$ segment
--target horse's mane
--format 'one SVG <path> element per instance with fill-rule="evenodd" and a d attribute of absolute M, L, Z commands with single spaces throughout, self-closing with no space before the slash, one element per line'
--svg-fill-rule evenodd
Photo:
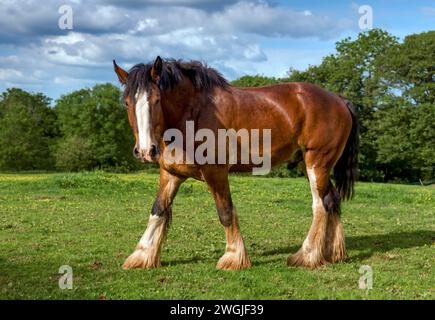
<path fill-rule="evenodd" d="M 229 85 L 226 79 L 216 70 L 198 61 L 194 61 L 194 60 L 186 62 L 181 60 L 168 59 L 163 61 L 163 65 L 162 74 L 159 83 L 160 89 L 163 90 L 169 89 L 175 87 L 182 79 L 183 75 L 189 78 L 196 89 L 206 91 L 215 87 L 225 88 Z M 128 80 L 124 92 L 124 96 L 134 96 L 136 92 L 145 90 L 151 81 L 151 70 L 153 65 L 152 63 L 146 64 L 140 63 L 132 67 L 129 71 Z"/>

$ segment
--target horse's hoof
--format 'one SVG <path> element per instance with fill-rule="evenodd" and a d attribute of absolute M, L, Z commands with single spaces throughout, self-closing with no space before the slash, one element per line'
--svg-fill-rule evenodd
<path fill-rule="evenodd" d="M 127 258 L 122 267 L 125 271 L 126 270 L 135 268 L 146 269 L 156 268 L 160 266 L 160 261 L 159 259 L 155 257 L 151 257 L 147 251 L 147 250 L 143 249 L 139 249 L 137 250 L 136 250 Z"/>
<path fill-rule="evenodd" d="M 288 266 L 301 267 L 312 269 L 318 268 L 326 263 L 326 261 L 320 253 L 316 252 L 303 252 L 303 251 L 302 247 L 298 252 L 288 257 L 287 264 Z"/>
<path fill-rule="evenodd" d="M 216 266 L 217 269 L 224 270 L 237 270 L 246 269 L 251 267 L 251 263 L 249 258 L 247 255 L 243 255 L 231 252 L 232 253 L 225 253 L 219 260 Z"/>
<path fill-rule="evenodd" d="M 346 251 L 343 246 L 343 248 L 338 249 L 333 252 L 326 257 L 326 260 L 331 263 L 336 263 L 343 262 L 345 259 L 346 261 L 347 255 Z"/>

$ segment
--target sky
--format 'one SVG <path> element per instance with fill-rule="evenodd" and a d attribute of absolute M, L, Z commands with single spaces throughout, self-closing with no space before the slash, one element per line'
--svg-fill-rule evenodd
<path fill-rule="evenodd" d="M 373 10 L 373 28 L 381 28 L 402 39 L 407 35 L 435 29 L 435 0 L 394 0 L 362 1 L 329 0 L 325 1 L 263 0 L 96 0 L 0 0 L 0 92 L 12 87 L 18 87 L 31 92 L 41 92 L 54 99 L 75 90 L 107 82 L 119 85 L 112 66 L 112 59 L 127 70 L 136 63 L 153 61 L 157 55 L 167 58 L 202 61 L 215 68 L 230 80 L 246 75 L 262 74 L 266 76 L 283 77 L 290 68 L 302 70 L 321 62 L 323 57 L 334 52 L 336 42 L 348 36 L 355 38 L 367 25 L 361 25 L 362 14 L 358 11 L 366 4 Z"/>

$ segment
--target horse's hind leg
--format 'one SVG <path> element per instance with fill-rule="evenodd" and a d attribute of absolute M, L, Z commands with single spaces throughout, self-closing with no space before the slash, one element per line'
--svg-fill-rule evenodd
<path fill-rule="evenodd" d="M 294 266 L 302 266 L 310 268 L 315 268 L 325 263 L 326 262 L 324 252 L 328 220 L 328 215 L 323 203 L 322 198 L 325 196 L 327 185 L 329 181 L 329 172 L 323 169 L 314 167 L 307 167 L 307 174 L 309 179 L 313 202 L 312 204 L 313 216 L 313 220 L 308 234 L 300 250 L 288 258 L 288 264 Z"/>
<path fill-rule="evenodd" d="M 325 259 L 329 262 L 335 263 L 336 262 L 343 261 L 346 257 L 345 241 L 343 227 L 340 216 L 341 215 L 340 204 L 340 197 L 338 192 L 333 185 L 331 181 L 330 183 L 329 190 L 327 194 L 324 199 L 324 203 L 326 210 L 328 213 L 328 224 L 326 232 L 325 250 L 324 255 Z"/>
<path fill-rule="evenodd" d="M 313 203 L 312 202 L 313 218 L 311 227 L 301 249 L 295 254 L 289 257 L 288 264 L 294 266 L 304 266 L 310 268 L 315 268 L 327 262 L 335 262 L 343 260 L 346 257 L 343 230 L 340 218 L 340 198 L 338 193 L 330 180 L 330 172 L 335 161 L 335 155 L 324 153 L 315 153 L 311 151 L 306 153 L 305 158 L 307 176 L 309 180 Z"/>
<path fill-rule="evenodd" d="M 214 197 L 219 218 L 221 223 L 225 227 L 226 241 L 226 249 L 224 254 L 219 260 L 216 267 L 223 270 L 236 270 L 249 268 L 251 265 L 239 227 L 238 219 L 236 210 L 232 203 L 228 179 L 228 172 L 223 169 L 217 168 L 212 168 L 204 172 L 204 177 Z"/>
<path fill-rule="evenodd" d="M 136 247 L 135 251 L 128 257 L 123 265 L 123 269 L 140 268 L 154 268 L 160 266 L 160 252 L 162 243 L 166 235 L 171 217 L 171 205 L 180 185 L 185 179 L 174 176 L 162 169 L 160 171 L 160 185 L 158 195 L 154 203 L 148 223 L 147 228 Z"/>
<path fill-rule="evenodd" d="M 329 171 L 314 166 L 310 167 L 307 164 L 307 173 L 310 184 L 312 199 L 313 220 L 308 234 L 300 250 L 295 254 L 289 257 L 288 264 L 294 266 L 302 266 L 310 268 L 315 268 L 325 263 L 325 254 L 324 250 L 328 223 L 328 215 L 322 200 L 326 193 L 329 182 Z"/>

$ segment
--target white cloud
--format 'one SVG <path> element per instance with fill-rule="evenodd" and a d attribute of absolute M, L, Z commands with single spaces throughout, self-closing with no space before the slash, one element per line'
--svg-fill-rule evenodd
<path fill-rule="evenodd" d="M 56 76 L 53 81 L 55 84 L 64 85 L 72 85 L 77 86 L 75 85 L 91 86 L 100 83 L 107 82 L 105 81 L 97 81 L 93 79 L 79 78 L 70 77 L 66 76 Z"/>
<path fill-rule="evenodd" d="M 21 79 L 23 76 L 22 72 L 18 70 L 12 69 L 0 68 L 0 80 L 5 80 L 12 81 L 17 79 Z"/>
<path fill-rule="evenodd" d="M 308 11 L 297 11 L 289 8 L 273 6 L 263 2 L 255 3 L 242 1 L 235 4 L 220 12 L 214 13 L 211 17 L 211 26 L 221 31 L 228 31 L 236 30 L 243 33 L 251 33 L 268 37 L 296 37 L 294 38 L 306 37 L 329 38 L 338 34 L 343 30 L 352 26 L 353 22 L 347 19 L 336 19 L 323 15 L 315 15 Z"/>
<path fill-rule="evenodd" d="M 247 73 L 262 73 L 266 70 L 268 75 L 281 75 L 289 66 L 289 60 L 281 55 L 282 60 L 274 59 L 282 49 L 270 50 L 262 44 L 265 39 L 282 39 L 283 44 L 296 38 L 332 39 L 353 25 L 349 20 L 306 10 L 300 11 L 284 6 L 272 5 L 265 1 L 201 0 L 164 0 L 128 0 L 124 1 L 102 0 L 91 3 L 77 0 L 69 2 L 73 9 L 73 31 L 58 29 L 59 14 L 57 10 L 60 5 L 59 0 L 48 0 L 43 2 L 36 0 L 18 1 L 8 0 L 2 2 L 0 15 L 0 70 L 9 70 L 0 72 L 0 90 L 5 87 L 5 82 L 17 84 L 29 77 L 35 82 L 47 87 L 58 85 L 63 88 L 71 84 L 75 87 L 82 83 L 113 80 L 111 60 L 115 58 L 127 67 L 139 62 L 150 61 L 157 56 L 201 60 L 218 69 L 231 78 Z"/>
<path fill-rule="evenodd" d="M 45 43 L 50 44 L 60 44 L 73 45 L 79 42 L 81 42 L 85 41 L 85 36 L 82 34 L 74 32 L 71 32 L 66 35 L 54 37 L 48 37 L 45 41 Z"/>
<path fill-rule="evenodd" d="M 290 68 L 294 68 L 300 70 L 307 68 L 308 66 L 320 63 L 323 57 L 331 53 L 332 50 L 306 49 L 278 48 L 266 48 L 263 50 L 267 59 L 256 62 L 229 59 L 221 62 L 223 64 L 218 66 L 227 71 L 227 73 L 238 76 L 258 74 L 266 76 L 277 77 L 285 77 Z"/>
<path fill-rule="evenodd" d="M 138 23 L 135 31 L 140 32 L 145 31 L 156 28 L 159 24 L 159 22 L 157 19 L 149 18 L 145 18 L 147 19 L 140 20 Z"/>

